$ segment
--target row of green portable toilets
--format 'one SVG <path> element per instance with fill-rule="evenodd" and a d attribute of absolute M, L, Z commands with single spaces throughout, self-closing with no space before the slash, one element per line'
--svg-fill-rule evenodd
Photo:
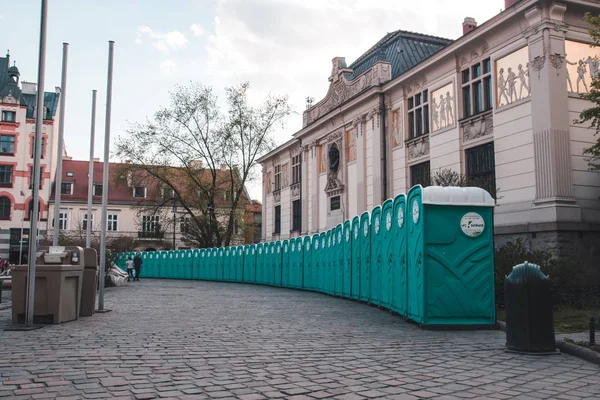
<path fill-rule="evenodd" d="M 390 309 L 423 325 L 490 325 L 495 324 L 493 226 L 493 199 L 485 190 L 477 188 L 428 187 L 414 186 L 407 195 L 402 194 L 380 206 L 326 232 L 282 241 L 221 248 L 149 252 L 142 252 L 143 265 L 142 274 L 148 278 L 164 278 L 252 283 L 315 291 L 337 296 L 359 300 Z M 123 269 L 125 259 L 136 253 L 121 253 L 117 264 Z"/>

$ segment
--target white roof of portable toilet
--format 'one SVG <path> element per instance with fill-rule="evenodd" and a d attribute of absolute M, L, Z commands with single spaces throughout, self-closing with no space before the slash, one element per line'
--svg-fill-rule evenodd
<path fill-rule="evenodd" d="M 478 206 L 495 207 L 495 201 L 487 191 L 478 187 L 451 187 L 429 186 L 422 189 L 422 203 L 425 204 L 443 205 L 464 206 Z"/>

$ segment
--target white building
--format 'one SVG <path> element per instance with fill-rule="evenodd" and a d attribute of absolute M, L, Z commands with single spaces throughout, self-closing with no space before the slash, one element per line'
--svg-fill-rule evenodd
<path fill-rule="evenodd" d="M 496 244 L 523 237 L 534 249 L 548 249 L 559 255 L 583 258 L 592 257 L 600 235 L 600 182 L 598 173 L 590 172 L 582 150 L 595 142 L 594 131 L 574 123 L 580 112 L 591 105 L 578 96 L 589 89 L 592 75 L 598 72 L 599 64 L 593 57 L 600 54 L 600 49 L 589 47 L 591 41 L 583 18 L 585 11 L 600 12 L 598 1 L 505 0 L 505 10 L 480 26 L 471 18 L 465 19 L 462 36 L 455 41 L 402 31 L 391 32 L 348 67 L 342 57 L 333 59 L 329 91 L 323 99 L 305 111 L 303 127 L 291 140 L 260 159 L 263 169 L 263 240 L 270 241 L 326 230 L 375 206 L 417 184 L 429 185 L 431 173 L 449 168 L 467 176 L 498 197 L 495 215 Z"/>

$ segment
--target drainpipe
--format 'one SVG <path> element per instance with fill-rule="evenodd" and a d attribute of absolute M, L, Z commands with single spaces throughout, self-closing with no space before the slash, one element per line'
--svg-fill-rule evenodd
<path fill-rule="evenodd" d="M 387 143 L 385 127 L 386 123 L 386 114 L 385 95 L 382 91 L 380 94 L 380 134 L 382 141 L 382 154 L 381 158 L 382 166 L 382 186 L 383 186 L 381 203 L 388 199 L 387 180 Z"/>

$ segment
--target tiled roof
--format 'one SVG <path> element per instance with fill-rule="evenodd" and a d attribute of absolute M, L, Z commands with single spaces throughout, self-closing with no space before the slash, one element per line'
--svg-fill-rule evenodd
<path fill-rule="evenodd" d="M 151 200 L 152 193 L 159 193 L 159 188 L 163 185 L 157 184 L 148 184 L 147 195 L 147 199 L 133 198 L 133 188 L 127 184 L 127 177 L 121 174 L 127 169 L 132 167 L 130 164 L 118 163 L 110 163 L 109 176 L 109 185 L 108 200 L 109 204 L 129 204 L 133 205 L 138 204 L 143 201 Z M 89 162 L 78 160 L 63 160 L 62 175 L 63 182 L 74 182 L 73 195 L 61 195 L 61 202 L 87 202 L 88 184 L 89 181 L 88 176 Z M 103 162 L 94 162 L 94 183 L 102 183 L 103 177 Z M 228 178 L 230 173 L 226 170 L 218 170 L 217 175 L 225 182 Z M 221 196 L 215 196 L 215 205 L 220 206 L 226 203 Z M 101 196 L 93 196 L 93 203 L 101 204 Z M 50 199 L 53 201 L 55 196 L 56 185 L 53 185 L 52 192 Z M 228 186 L 224 184 L 219 187 L 225 190 Z M 209 171 L 204 169 L 208 178 Z M 172 169 L 177 171 L 177 167 Z M 246 195 L 242 195 L 244 199 Z"/>
<path fill-rule="evenodd" d="M 382 39 L 349 66 L 353 70 L 352 74 L 347 74 L 347 79 L 353 79 L 372 67 L 375 62 L 383 58 L 392 64 L 392 80 L 402 74 L 439 51 L 453 42 L 453 40 L 427 35 L 399 30 L 394 32 L 386 34 Z"/>

